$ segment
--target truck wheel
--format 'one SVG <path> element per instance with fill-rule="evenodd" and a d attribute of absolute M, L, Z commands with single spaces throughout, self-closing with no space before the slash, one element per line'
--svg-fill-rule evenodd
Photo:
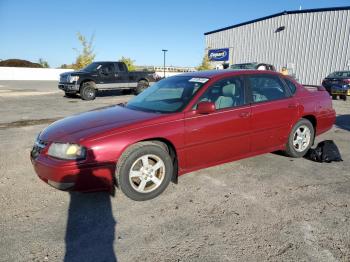
<path fill-rule="evenodd" d="M 168 152 L 163 147 L 156 143 L 150 142 L 140 142 L 129 147 L 122 155 L 118 161 L 116 171 L 117 183 L 125 195 L 133 200 L 140 201 L 148 200 L 156 197 L 162 193 L 166 188 L 171 180 L 173 172 L 173 162 Z"/>
<path fill-rule="evenodd" d="M 314 139 L 314 128 L 312 124 L 309 120 L 303 118 L 303 119 L 299 120 L 294 126 L 289 136 L 285 152 L 288 156 L 292 157 L 297 158 L 303 157 L 311 147 L 313 143 Z"/>
<path fill-rule="evenodd" d="M 146 89 L 148 88 L 149 84 L 150 83 L 146 80 L 141 80 L 137 83 L 137 87 L 136 87 L 134 92 L 136 96 L 137 95 L 140 94 L 142 92 Z"/>
<path fill-rule="evenodd" d="M 80 94 L 82 99 L 85 100 L 94 100 L 96 96 L 97 91 L 95 87 L 93 82 L 85 82 L 80 89 Z"/>
<path fill-rule="evenodd" d="M 342 95 L 342 98 L 345 102 L 347 99 L 347 95 Z"/>
<path fill-rule="evenodd" d="M 337 100 L 337 95 L 332 95 L 332 100 Z"/>

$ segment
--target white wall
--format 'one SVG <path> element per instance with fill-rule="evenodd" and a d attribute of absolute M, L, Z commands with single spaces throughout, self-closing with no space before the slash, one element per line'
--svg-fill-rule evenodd
<path fill-rule="evenodd" d="M 0 80 L 59 80 L 59 75 L 64 72 L 74 71 L 71 69 L 62 69 L 40 68 L 32 68 L 10 67 L 0 67 Z"/>
<path fill-rule="evenodd" d="M 74 70 L 71 69 L 62 69 L 40 68 L 32 68 L 10 67 L 0 67 L 0 80 L 54 80 L 58 81 L 59 79 L 59 75 L 64 72 L 69 72 Z M 167 77 L 179 74 L 182 74 L 182 72 L 165 72 L 166 76 Z M 157 71 L 156 74 L 157 74 L 161 77 L 163 77 L 164 73 L 163 71 Z"/>
<path fill-rule="evenodd" d="M 184 72 L 165 72 L 165 76 L 168 77 L 176 75 L 186 73 Z M 164 75 L 164 71 L 157 71 L 155 72 L 158 76 L 163 77 Z"/>

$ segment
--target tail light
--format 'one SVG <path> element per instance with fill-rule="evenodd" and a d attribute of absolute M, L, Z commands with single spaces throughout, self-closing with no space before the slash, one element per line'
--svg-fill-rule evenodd
<path fill-rule="evenodd" d="M 345 79 L 342 81 L 346 84 L 350 84 L 350 79 Z"/>

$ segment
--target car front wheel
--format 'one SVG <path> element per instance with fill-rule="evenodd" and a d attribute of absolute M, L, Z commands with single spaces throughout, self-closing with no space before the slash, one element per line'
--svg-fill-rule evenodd
<path fill-rule="evenodd" d="M 118 162 L 116 171 L 118 180 L 116 181 L 125 195 L 133 200 L 140 201 L 148 200 L 154 198 L 162 193 L 168 185 L 172 177 L 173 169 L 172 159 L 166 149 L 157 143 L 149 142 L 140 142 L 128 148 L 122 155 Z"/>
<path fill-rule="evenodd" d="M 302 157 L 305 155 L 312 145 L 314 140 L 314 128 L 312 124 L 309 120 L 305 119 L 301 119 L 296 123 L 291 132 L 286 146 L 286 154 L 291 157 L 298 158 L 298 157 Z"/>
<path fill-rule="evenodd" d="M 84 82 L 80 90 L 80 95 L 83 100 L 94 100 L 96 97 L 97 90 L 96 89 L 93 82 Z"/>

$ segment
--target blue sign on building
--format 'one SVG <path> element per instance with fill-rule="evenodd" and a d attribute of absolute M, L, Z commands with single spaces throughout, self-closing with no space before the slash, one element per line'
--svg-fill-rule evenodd
<path fill-rule="evenodd" d="M 208 51 L 208 57 L 210 61 L 228 61 L 229 59 L 229 48 L 224 48 L 220 49 L 212 49 Z"/>

